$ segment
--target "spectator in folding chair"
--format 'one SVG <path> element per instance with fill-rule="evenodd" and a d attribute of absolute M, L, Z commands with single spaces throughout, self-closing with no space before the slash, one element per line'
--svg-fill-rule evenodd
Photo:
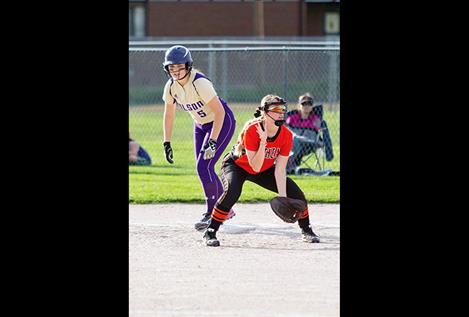
<path fill-rule="evenodd" d="M 137 142 L 130 137 L 130 132 L 129 134 L 129 165 L 151 165 L 151 159 L 147 151 Z"/>
<path fill-rule="evenodd" d="M 287 165 L 287 174 L 295 174 L 301 163 L 303 156 L 311 153 L 323 145 L 321 140 L 319 138 L 319 131 L 321 127 L 322 118 L 316 113 L 312 111 L 314 102 L 313 98 L 308 92 L 299 97 L 298 105 L 298 109 L 287 112 L 286 117 L 286 124 L 294 136 L 294 140 L 290 156 Z"/>

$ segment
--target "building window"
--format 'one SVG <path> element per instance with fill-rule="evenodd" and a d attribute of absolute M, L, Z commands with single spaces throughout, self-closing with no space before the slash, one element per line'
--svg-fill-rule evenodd
<path fill-rule="evenodd" d="M 145 37 L 146 35 L 145 28 L 146 30 L 145 23 L 146 25 L 145 18 L 145 7 L 141 5 L 137 5 L 139 6 L 133 6 L 129 7 L 129 36 L 132 37 Z"/>
<path fill-rule="evenodd" d="M 324 30 L 326 35 L 339 35 L 340 33 L 340 17 L 339 12 L 326 12 L 325 15 L 325 22 L 324 26 L 325 28 Z"/>

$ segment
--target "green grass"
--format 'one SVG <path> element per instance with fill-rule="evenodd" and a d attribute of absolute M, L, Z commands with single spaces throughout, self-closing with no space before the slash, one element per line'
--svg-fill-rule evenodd
<path fill-rule="evenodd" d="M 241 103 L 254 101 L 256 103 L 260 95 L 271 93 L 281 94 L 285 98 L 285 86 L 282 81 L 276 84 L 264 84 L 260 87 L 248 83 L 234 87 L 231 86 L 230 89 L 223 94 L 224 98 L 232 103 L 237 102 Z M 316 100 L 323 100 L 328 98 L 327 93 L 329 89 L 329 79 L 325 80 L 307 80 L 299 82 L 293 82 L 288 84 L 288 96 L 299 96 L 308 91 L 314 91 Z M 162 85 L 143 85 L 129 88 L 129 103 L 133 105 L 137 104 L 144 105 L 149 105 L 155 102 L 160 102 L 160 99 L 163 93 L 164 84 Z"/>
<path fill-rule="evenodd" d="M 171 141 L 174 154 L 174 164 L 168 164 L 164 157 L 163 150 L 162 105 L 151 107 L 131 107 L 129 111 L 129 126 L 132 137 L 140 143 L 149 152 L 153 162 L 153 166 L 129 166 L 129 203 L 145 204 L 150 203 L 183 202 L 204 203 L 203 190 L 195 169 L 195 156 L 193 146 L 193 125 L 191 117 L 181 111 L 177 111 L 176 118 Z M 321 203 L 340 203 L 340 177 L 332 176 L 323 177 L 307 176 L 292 176 L 292 178 L 301 188 L 310 202 Z M 326 163 L 326 167 L 335 170 L 340 170 L 340 145 L 338 141 L 339 112 L 325 112 L 325 118 L 331 131 L 335 157 L 333 161 Z M 239 202 L 264 202 L 275 196 L 276 194 L 247 181 Z M 230 144 L 225 151 L 226 154 L 235 143 L 238 134 L 246 121 L 252 118 L 253 110 L 256 105 L 232 105 L 237 122 L 236 130 Z M 215 170 L 219 173 L 221 160 L 215 165 Z"/>

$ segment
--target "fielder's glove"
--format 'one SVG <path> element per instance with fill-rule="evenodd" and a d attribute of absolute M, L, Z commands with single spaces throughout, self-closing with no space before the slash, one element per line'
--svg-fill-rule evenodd
<path fill-rule="evenodd" d="M 169 163 L 173 164 L 173 152 L 171 147 L 170 142 L 165 142 L 163 143 L 164 147 L 164 150 L 166 159 Z"/>
<path fill-rule="evenodd" d="M 288 223 L 293 223 L 303 216 L 307 206 L 306 202 L 302 200 L 285 197 L 281 197 L 277 196 L 270 201 L 270 205 L 275 214 L 284 221 Z"/>
<path fill-rule="evenodd" d="M 201 152 L 203 153 L 203 159 L 206 160 L 213 158 L 215 155 L 217 143 L 215 140 L 211 139 L 209 139 L 207 143 L 204 146 Z"/>

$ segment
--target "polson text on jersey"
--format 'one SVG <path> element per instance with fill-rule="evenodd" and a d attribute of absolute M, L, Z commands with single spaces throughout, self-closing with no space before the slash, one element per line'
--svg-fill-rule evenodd
<path fill-rule="evenodd" d="M 182 110 L 187 111 L 191 111 L 196 110 L 204 106 L 204 103 L 201 101 L 196 102 L 198 103 L 188 104 L 184 105 L 179 103 L 176 101 L 177 104 Z"/>

